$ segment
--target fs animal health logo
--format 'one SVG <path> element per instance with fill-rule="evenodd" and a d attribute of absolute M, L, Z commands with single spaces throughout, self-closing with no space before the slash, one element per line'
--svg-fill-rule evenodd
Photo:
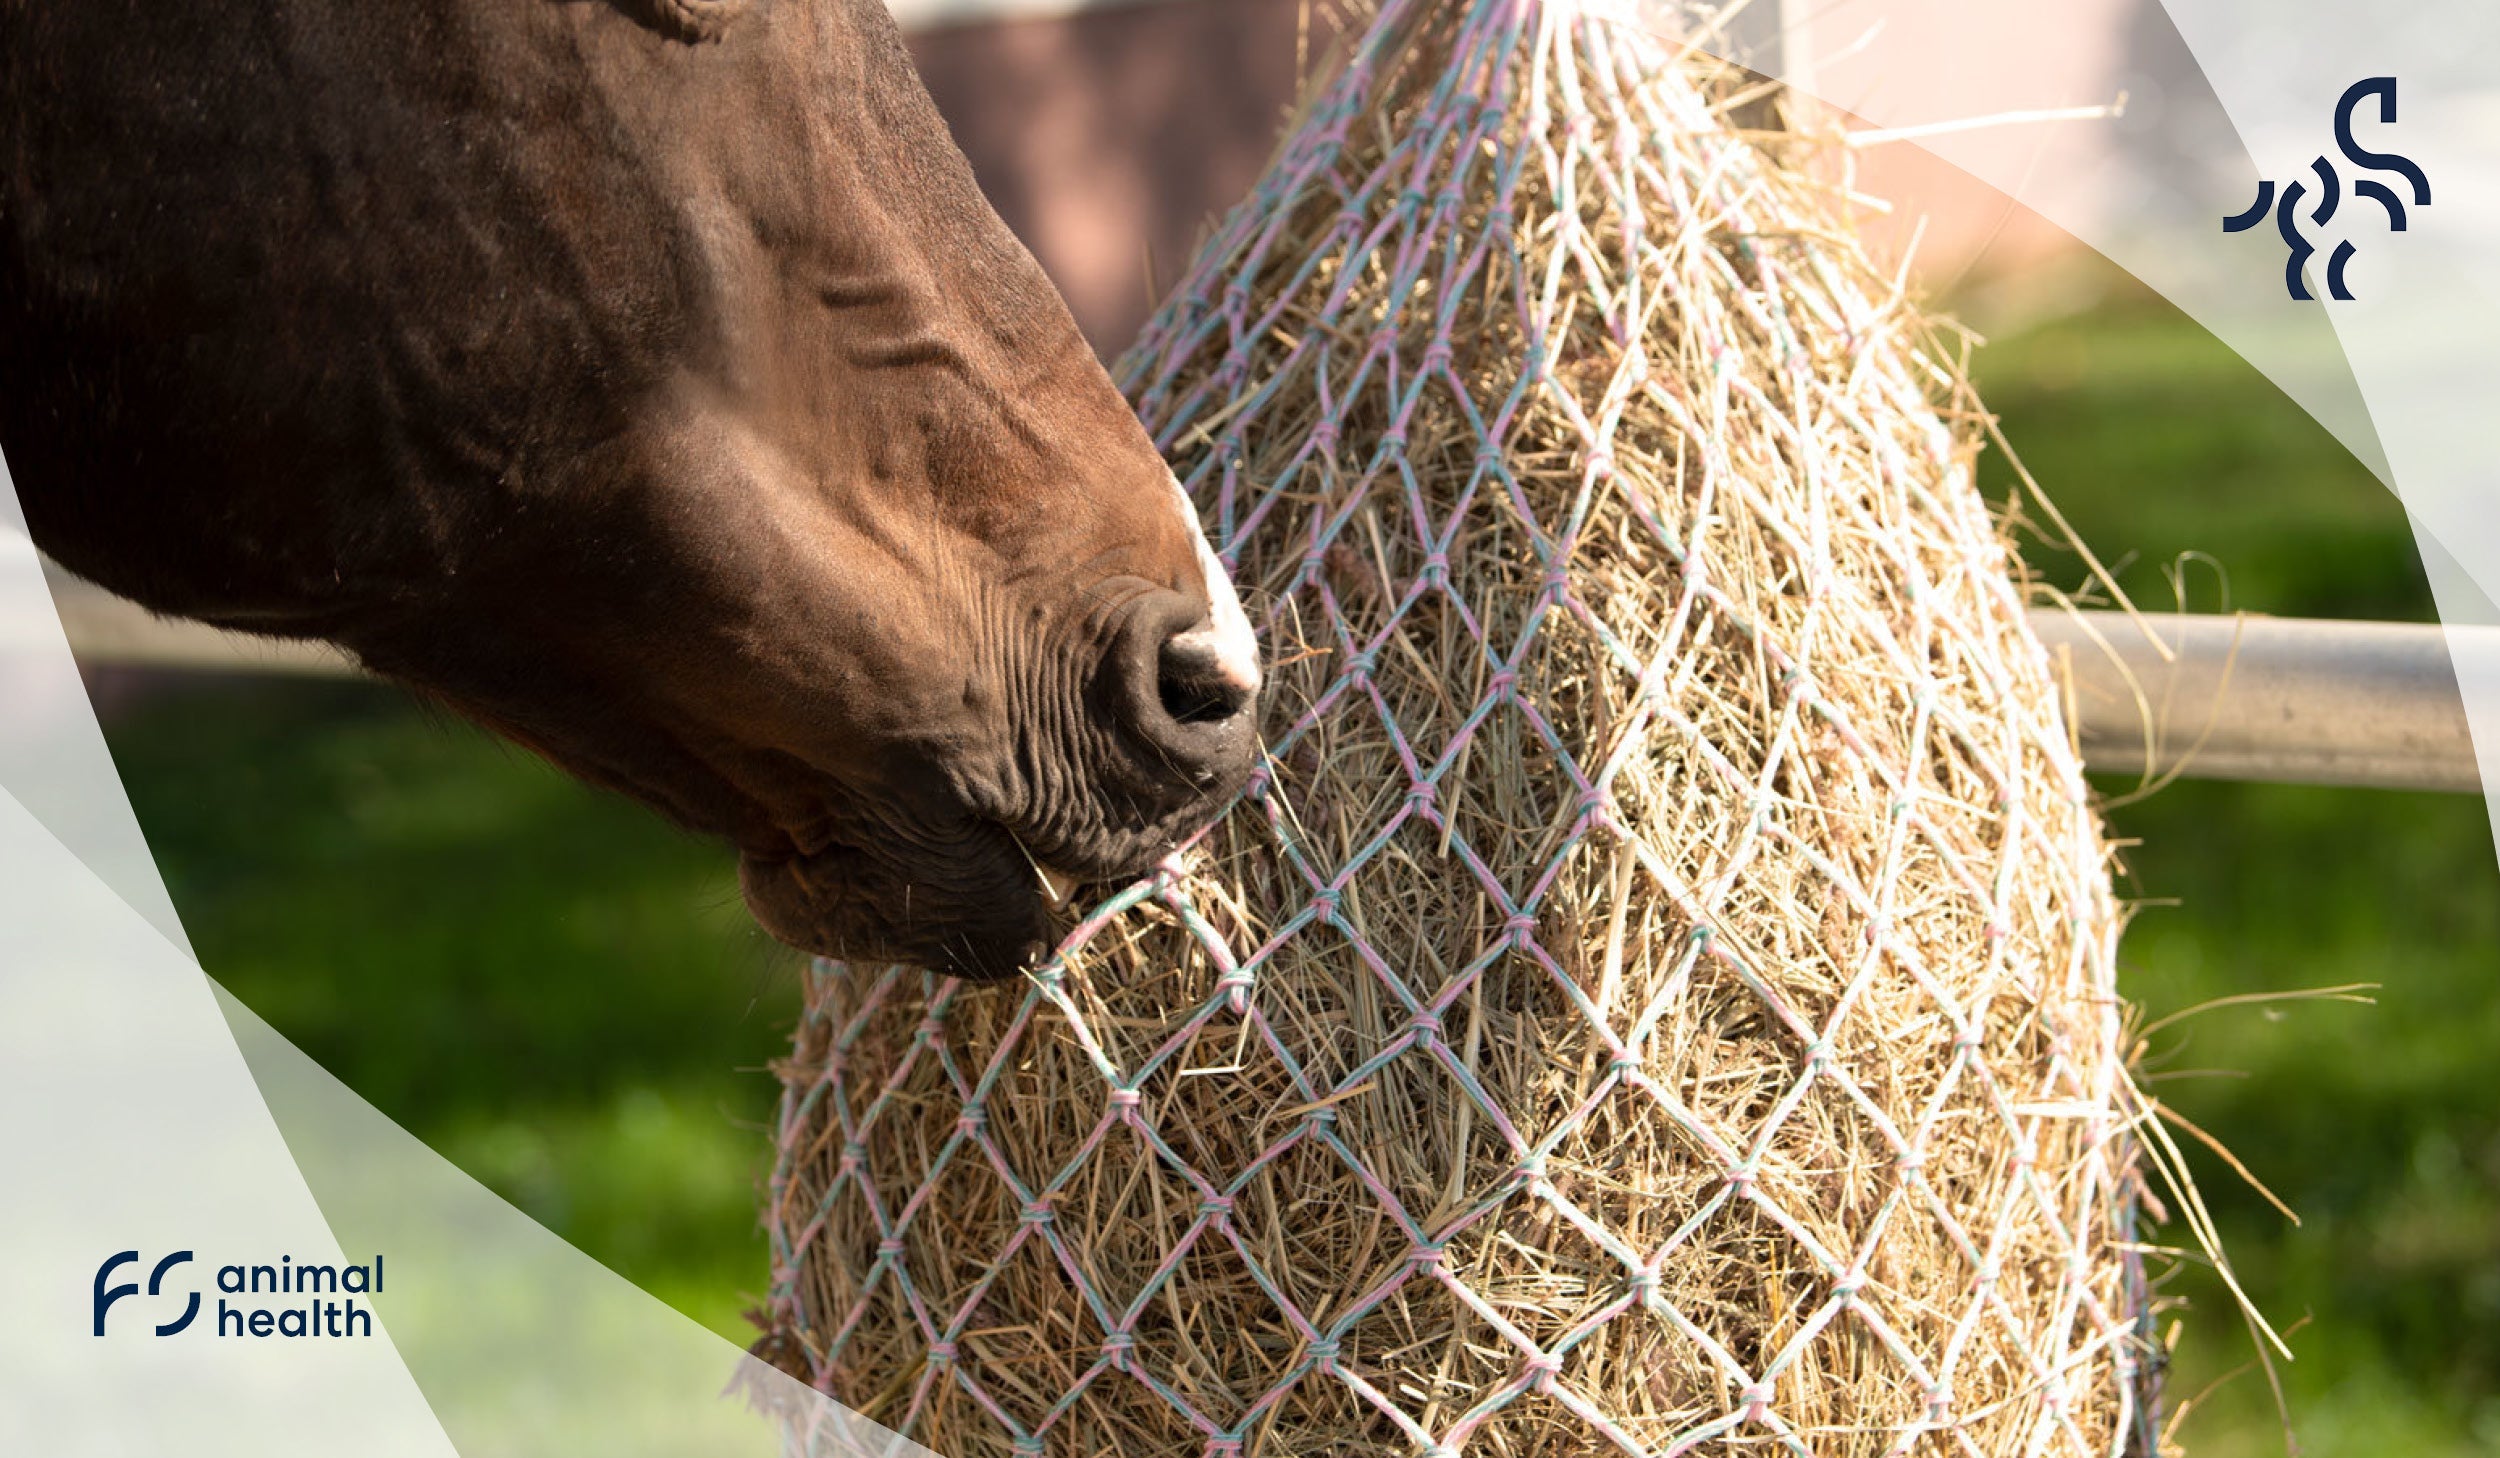
<path fill-rule="evenodd" d="M 2318 247 L 2306 236 L 2302 222 L 2323 228 L 2335 217 L 2345 192 L 2338 171 L 2329 158 L 2320 155 L 2309 170 L 2317 183 L 2314 207 L 2304 213 L 2301 204 L 2311 196 L 2307 181 L 2296 178 L 2278 192 L 2275 182 L 2261 179 L 2255 201 L 2245 210 L 2222 220 L 2225 234 L 2253 229 L 2271 212 L 2288 253 L 2285 269 L 2286 291 L 2295 302 L 2314 299 L 2303 276 L 2306 264 Z M 2413 208 L 2431 204 L 2430 184 L 2422 167 L 2403 155 L 2364 148 L 2354 136 L 2354 116 L 2364 101 L 2377 99 L 2377 122 L 2392 125 L 2397 121 L 2397 80 L 2382 75 L 2357 81 L 2344 92 L 2335 108 L 2333 130 L 2340 154 L 2358 171 L 2389 173 L 2405 182 Z M 2366 174 L 2350 183 L 2352 198 L 2373 200 L 2384 209 L 2391 233 L 2407 230 L 2407 203 L 2384 180 Z M 2325 278 L 2329 297 L 2340 302 L 2353 300 L 2344 272 L 2357 250 L 2350 240 L 2340 240 L 2329 255 Z"/>
<path fill-rule="evenodd" d="M 108 1287 L 107 1283 L 116 1271 L 139 1260 L 138 1251 L 128 1250 L 109 1257 L 97 1271 L 94 1283 L 93 1334 L 98 1337 L 105 1336 L 107 1316 L 115 1302 L 138 1293 L 139 1287 L 135 1282 Z M 191 1263 L 195 1256 L 191 1250 L 172 1252 L 156 1263 L 147 1280 L 147 1294 L 151 1297 L 161 1296 L 166 1275 L 177 1266 Z M 189 1327 L 199 1314 L 202 1298 L 198 1290 L 190 1290 L 186 1306 L 177 1318 L 154 1327 L 157 1336 L 172 1336 Z"/>
<path fill-rule="evenodd" d="M 372 1312 L 353 1298 L 383 1291 L 384 1258 L 377 1254 L 369 1265 L 299 1264 L 284 1256 L 275 1264 L 221 1266 L 214 1276 L 218 1296 L 212 1333 L 222 1337 L 370 1337 L 374 1330 Z M 156 1337 L 171 1337 L 190 1329 L 202 1314 L 204 1295 L 196 1285 L 178 1285 L 168 1279 L 178 1268 L 195 1264 L 195 1252 L 185 1249 L 163 1256 L 149 1271 L 144 1285 L 152 1316 L 169 1311 L 177 1299 L 182 1303 L 179 1313 L 152 1326 Z M 98 1268 L 93 1280 L 92 1335 L 104 1338 L 115 1304 L 142 1293 L 136 1270 L 141 1257 L 134 1249 L 110 1255 Z M 232 1300 L 228 1297 L 271 1297 L 276 1301 Z M 115 1283 L 126 1267 L 132 1279 Z"/>

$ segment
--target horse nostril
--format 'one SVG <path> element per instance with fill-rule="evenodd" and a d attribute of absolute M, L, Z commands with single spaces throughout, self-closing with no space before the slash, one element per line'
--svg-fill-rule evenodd
<path fill-rule="evenodd" d="M 1162 711 L 1177 723 L 1196 725 L 1222 724 L 1244 713 L 1255 696 L 1255 685 L 1244 684 L 1232 673 L 1212 639 L 1204 631 L 1173 636 L 1163 644 L 1158 654 L 1156 688 Z"/>
<path fill-rule="evenodd" d="M 1120 631 L 1109 658 L 1105 708 L 1135 755 L 1134 764 L 1168 793 L 1199 797 L 1228 792 L 1248 778 L 1258 752 L 1253 722 L 1262 680 L 1255 649 L 1244 628 L 1229 626 L 1183 593 L 1172 592 L 1142 599 Z"/>

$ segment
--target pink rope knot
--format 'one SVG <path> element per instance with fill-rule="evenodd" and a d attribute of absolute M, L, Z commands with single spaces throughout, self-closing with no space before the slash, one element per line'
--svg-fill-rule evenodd
<path fill-rule="evenodd" d="M 1310 447 L 1315 454 L 1325 457 L 1334 457 L 1339 441 L 1339 425 L 1333 420 L 1326 420 L 1313 428 L 1310 438 Z"/>
<path fill-rule="evenodd" d="M 1749 1193 L 1755 1177 L 1755 1172 L 1746 1166 L 1738 1166 L 1726 1172 L 1726 1182 L 1735 1194 L 1744 1195 Z"/>
<path fill-rule="evenodd" d="M 1244 1441 L 1237 1437 L 1217 1437 L 1209 1439 L 1204 1452 L 1206 1458 L 1235 1458 L 1244 1452 Z"/>
<path fill-rule="evenodd" d="M 1134 1088 L 1113 1088 L 1108 1095 L 1108 1104 L 1113 1111 L 1124 1111 L 1136 1109 L 1142 1104 L 1142 1092 Z"/>
<path fill-rule="evenodd" d="M 942 1038 L 947 1026 L 941 1017 L 931 1016 L 923 1019 L 916 1028 L 915 1035 L 923 1044 Z"/>
<path fill-rule="evenodd" d="M 956 1126 L 959 1133 L 978 1140 L 986 1126 L 986 1109 L 978 1103 L 968 1103 L 959 1112 Z"/>
<path fill-rule="evenodd" d="M 1335 1337 L 1317 1337 L 1308 1345 L 1308 1353 L 1318 1372 L 1336 1376 L 1336 1365 L 1340 1351 L 1340 1343 Z"/>
<path fill-rule="evenodd" d="M 1926 1409 L 1926 1420 L 1932 1424 L 1942 1424 L 1948 1421 L 1953 1402 L 1953 1394 L 1949 1385 L 1939 1384 L 1928 1388 L 1925 1393 Z"/>
<path fill-rule="evenodd" d="M 1524 1187 L 1531 1199 L 1551 1203 L 1556 1197 L 1556 1189 L 1546 1176 L 1542 1155 L 1533 1153 L 1512 1170 L 1511 1181 Z"/>
<path fill-rule="evenodd" d="M 1234 1211 L 1235 1203 L 1233 1196 L 1218 1193 L 1202 1198 L 1199 1207 L 1199 1214 L 1213 1220 L 1224 1220 Z"/>
<path fill-rule="evenodd" d="M 1561 1368 L 1561 1359 L 1556 1355 L 1540 1353 L 1526 1360 L 1524 1370 L 1531 1378 L 1531 1386 L 1540 1393 L 1550 1393 Z"/>
<path fill-rule="evenodd" d="M 897 1237 L 888 1237 L 879 1241 L 876 1250 L 878 1257 L 884 1260 L 892 1260 L 901 1258 L 906 1252 L 905 1242 Z"/>
<path fill-rule="evenodd" d="M 1614 461 L 1610 450 L 1600 447 L 1589 452 L 1587 456 L 1587 469 L 1588 479 L 1593 482 L 1605 482 L 1614 475 Z"/>
<path fill-rule="evenodd" d="M 934 1366 L 941 1366 L 952 1363 L 957 1358 L 958 1348 L 956 1342 L 942 1339 L 929 1344 L 926 1351 L 927 1361 Z"/>
<path fill-rule="evenodd" d="M 1833 1050 L 1829 1038 L 1820 1038 L 1806 1046 L 1805 1052 L 1807 1065 L 1810 1070 L 1818 1073 L 1828 1071 L 1833 1059 Z"/>
<path fill-rule="evenodd" d="M 1341 889 L 1334 885 L 1322 889 L 1314 894 L 1311 905 L 1321 919 L 1333 921 L 1337 915 Z"/>
<path fill-rule="evenodd" d="M 1526 946 L 1533 938 L 1537 924 L 1533 913 L 1519 912 L 1507 917 L 1505 925 L 1509 938 L 1514 946 Z"/>
<path fill-rule="evenodd" d="M 1418 814 L 1427 815 L 1434 810 L 1437 797 L 1437 788 L 1430 780 L 1413 784 L 1407 798 L 1407 809 Z"/>
<path fill-rule="evenodd" d="M 1048 1225 L 1054 1220 L 1054 1211 L 1045 1200 L 1037 1199 L 1026 1204 L 1022 1209 L 1019 1216 L 1020 1224 L 1039 1227 Z"/>
<path fill-rule="evenodd" d="M 1012 1453 L 1021 1458 L 1043 1458 L 1046 1452 L 1044 1442 L 1041 1438 L 1033 1436 L 1019 1436 L 1012 1440 L 1010 1447 Z"/>
<path fill-rule="evenodd" d="M 1410 1253 L 1410 1264 L 1419 1272 L 1430 1272 L 1439 1270 L 1442 1266 L 1446 1255 L 1446 1248 L 1439 1243 L 1423 1242 L 1416 1245 Z"/>
<path fill-rule="evenodd" d="M 1833 1296 L 1845 1306 L 1854 1306 L 1865 1281 L 1863 1272 L 1853 1269 L 1847 1271 L 1833 1284 Z"/>
<path fill-rule="evenodd" d="M 1383 433 L 1379 439 L 1378 448 L 1381 458 L 1386 459 L 1401 457 L 1406 453 L 1407 439 L 1403 430 L 1393 428 Z"/>
<path fill-rule="evenodd" d="M 838 1159 L 837 1169 L 838 1175 L 856 1175 L 865 1162 L 866 1151 L 863 1145 L 854 1142 L 844 1144 Z"/>
<path fill-rule="evenodd" d="M 1111 1332 L 1104 1340 L 1101 1349 L 1115 1370 L 1126 1372 L 1130 1371 L 1135 1342 L 1133 1334 L 1127 1331 Z"/>
<path fill-rule="evenodd" d="M 1503 702 L 1512 698 L 1518 679 L 1516 672 L 1507 667 L 1494 673 L 1487 682 L 1487 695 L 1493 702 Z"/>
<path fill-rule="evenodd" d="M 1744 1418 L 1758 1424 L 1767 1420 L 1772 1392 L 1769 1383 L 1759 1383 L 1742 1390 L 1740 1401 Z"/>
<path fill-rule="evenodd" d="M 1407 1026 L 1413 1041 L 1413 1046 L 1419 1050 L 1429 1050 L 1442 1031 L 1442 1022 L 1438 1014 L 1428 1009 L 1410 1020 Z"/>

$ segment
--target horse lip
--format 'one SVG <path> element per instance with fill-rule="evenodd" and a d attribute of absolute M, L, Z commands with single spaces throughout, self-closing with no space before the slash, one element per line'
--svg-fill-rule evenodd
<path fill-rule="evenodd" d="M 1047 903 L 1053 911 L 1064 910 L 1073 899 L 1079 883 L 1078 877 L 1036 860 L 1033 865 Z"/>
<path fill-rule="evenodd" d="M 1034 873 L 1043 898 L 1050 911 L 1063 911 L 1072 901 L 1079 883 L 1077 876 L 1037 857 L 1021 838 L 1010 829 L 1008 836 Z"/>
<path fill-rule="evenodd" d="M 1010 830 L 1008 836 L 1034 872 L 1042 898 L 1051 911 L 1063 911 L 1072 902 L 1084 878 L 1037 858 Z M 739 848 L 743 857 L 760 865 L 786 866 L 799 875 L 803 884 L 806 880 L 806 873 L 831 846 L 827 845 L 811 847 L 792 838 L 784 838 L 769 846 L 743 846 Z"/>

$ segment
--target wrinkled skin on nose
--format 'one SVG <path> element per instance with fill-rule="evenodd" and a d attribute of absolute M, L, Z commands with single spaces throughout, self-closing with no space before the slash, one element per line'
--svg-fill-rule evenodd
<path fill-rule="evenodd" d="M 1258 670 L 1248 622 L 1169 473 L 1038 268 L 981 198 L 876 0 L 742 6 L 700 38 L 652 24 L 649 4 L 341 6 L 305 0 L 23 0 L 0 11 L 0 407 L 0 433 L 38 541 L 70 568 L 161 610 L 275 635 L 323 638 L 567 767 L 732 843 L 758 921 L 796 947 L 996 979 L 1032 962 L 1068 883 L 1136 875 L 1217 813 L 1251 771 Z"/>
<path fill-rule="evenodd" d="M 803 701 L 778 738 L 807 742 L 811 766 L 844 762 L 844 745 L 873 747 L 837 784 L 796 782 L 763 799 L 808 807 L 760 845 L 743 842 L 742 882 L 758 918 L 785 941 L 851 956 L 907 956 L 976 977 L 1002 976 L 1032 963 L 1053 939 L 1050 913 L 1074 883 L 1133 877 L 1169 853 L 1237 792 L 1252 767 L 1258 671 L 1246 619 L 1158 459 L 1139 450 L 1135 491 L 1033 492 L 1037 505 L 1010 526 L 988 505 L 982 533 L 910 534 L 902 522 L 863 527 L 844 549 L 784 565 L 818 581 L 805 595 L 749 591 L 785 604 L 773 642 L 827 644 L 824 673 L 848 678 L 842 704 Z M 1102 435 L 1115 440 L 1135 423 L 1107 410 Z M 1001 545 L 1012 546 L 1016 570 L 998 570 Z"/>

